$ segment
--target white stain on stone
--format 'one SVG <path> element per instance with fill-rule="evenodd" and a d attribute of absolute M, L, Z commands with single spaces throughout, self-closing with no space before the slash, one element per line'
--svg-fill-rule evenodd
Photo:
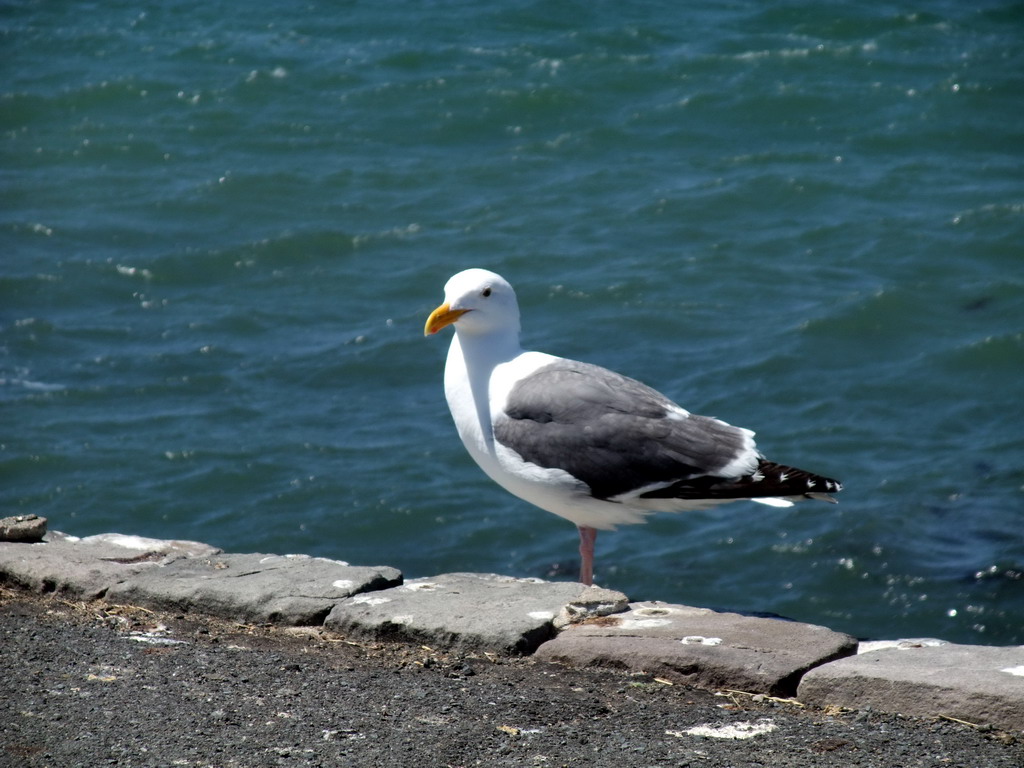
<path fill-rule="evenodd" d="M 350 567 L 350 565 L 347 561 L 343 561 L 329 558 L 316 556 L 310 558 L 311 560 L 344 567 Z"/>
<path fill-rule="evenodd" d="M 402 588 L 411 591 L 430 591 L 440 589 L 443 587 L 439 584 L 430 582 L 411 582 L 402 585 Z"/>
<path fill-rule="evenodd" d="M 396 615 L 391 618 L 391 622 L 394 624 L 403 625 L 408 625 L 412 623 L 414 618 L 412 615 Z"/>
<path fill-rule="evenodd" d="M 160 540 L 133 535 L 129 535 L 114 533 L 107 533 L 86 537 L 83 541 L 88 542 L 107 543 L 138 551 L 164 551 L 168 549 L 168 542 Z"/>
<path fill-rule="evenodd" d="M 757 723 L 743 722 L 721 725 L 707 724 L 688 729 L 684 731 L 666 731 L 667 735 L 681 737 L 685 735 L 710 738 L 737 740 L 749 739 L 772 732 L 776 729 L 774 723 L 764 721 Z"/>
<path fill-rule="evenodd" d="M 1011 667 L 1001 669 L 1000 671 L 1011 675 L 1024 677 L 1024 665 L 1021 666 Z"/>
<path fill-rule="evenodd" d="M 645 607 L 634 610 L 634 613 L 638 615 L 651 616 L 668 616 L 671 612 L 669 609 L 657 607 Z"/>
<path fill-rule="evenodd" d="M 942 640 L 931 638 L 918 638 L 914 639 L 886 640 L 860 642 L 857 653 L 861 654 L 893 648 L 897 650 L 909 650 L 930 647 L 939 647 L 947 644 L 947 642 Z"/>
<path fill-rule="evenodd" d="M 681 639 L 681 644 L 698 644 L 712 646 L 716 646 L 722 644 L 722 639 L 717 637 L 713 637 L 695 636 L 687 636 Z"/>
<path fill-rule="evenodd" d="M 270 555 L 261 559 L 260 563 L 272 562 L 276 560 L 290 560 L 299 561 L 320 562 L 345 567 L 350 567 L 348 562 L 322 557 L 315 557 L 307 554 L 295 553 L 282 555 Z"/>
<path fill-rule="evenodd" d="M 390 603 L 392 598 L 367 594 L 362 594 L 351 597 L 351 602 L 355 604 L 364 604 L 373 606 Z"/>
<path fill-rule="evenodd" d="M 347 590 L 352 589 L 355 585 L 355 581 L 348 579 L 340 579 L 334 581 L 331 585 L 335 588 L 343 590 Z"/>
<path fill-rule="evenodd" d="M 554 618 L 554 613 L 550 611 L 534 611 L 527 614 L 531 619 L 540 620 L 550 620 Z"/>
<path fill-rule="evenodd" d="M 615 628 L 620 629 L 636 629 L 651 628 L 670 625 L 673 623 L 671 619 L 663 618 L 653 618 L 649 619 L 621 619 Z"/>

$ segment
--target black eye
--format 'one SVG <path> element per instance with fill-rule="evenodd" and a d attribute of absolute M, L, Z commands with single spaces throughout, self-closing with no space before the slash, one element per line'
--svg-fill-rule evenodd
<path fill-rule="evenodd" d="M 491 296 L 492 290 L 489 286 L 482 291 L 482 296 L 486 298 Z"/>

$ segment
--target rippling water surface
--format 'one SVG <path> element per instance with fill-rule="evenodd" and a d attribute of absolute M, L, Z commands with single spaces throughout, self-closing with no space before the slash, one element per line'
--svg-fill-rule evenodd
<path fill-rule="evenodd" d="M 399 568 L 412 577 L 454 570 L 565 577 L 575 573 L 573 526 L 503 494 L 463 454 L 440 388 L 447 339 L 422 337 L 422 324 L 450 274 L 471 265 L 499 270 L 520 292 L 525 345 L 602 364 L 647 381 L 690 409 L 754 429 L 769 457 L 843 479 L 841 505 L 804 504 L 785 511 L 744 503 L 601 534 L 597 579 L 634 597 L 781 614 L 866 636 L 936 636 L 960 642 L 1024 644 L 1024 6 L 1009 2 L 932 2 L 911 13 L 898 4 L 822 3 L 262 3 L 168 1 L 159 5 L 14 2 L 0 16 L 4 55 L 0 229 L 0 496 L 5 514 L 39 512 L 57 529 L 80 535 L 111 531 L 208 541 L 234 551 L 303 552 Z"/>

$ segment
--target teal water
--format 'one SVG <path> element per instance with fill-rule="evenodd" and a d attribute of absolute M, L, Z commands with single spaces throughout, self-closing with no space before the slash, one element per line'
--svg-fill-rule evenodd
<path fill-rule="evenodd" d="M 621 529 L 598 539 L 597 581 L 635 597 L 784 615 L 869 637 L 932 636 L 970 643 L 1024 644 L 1024 4 L 1009 2 L 852 3 L 539 3 L 244 3 L 168 1 L 159 5 L 13 2 L 0 9 L 3 79 L 0 89 L 0 497 L 3 514 L 35 512 L 77 536 L 107 531 L 203 540 L 236 551 L 301 552 L 400 568 L 410 577 L 460 570 L 569 578 L 577 567 L 573 526 L 503 494 L 466 457 L 447 414 L 441 383 L 447 339 L 421 337 L 447 276 L 470 265 L 495 269 L 518 287 L 526 345 L 612 367 L 654 385 L 690 409 L 754 429 L 767 456 L 844 480 L 841 505 L 804 504 L 785 511 L 744 503 Z"/>

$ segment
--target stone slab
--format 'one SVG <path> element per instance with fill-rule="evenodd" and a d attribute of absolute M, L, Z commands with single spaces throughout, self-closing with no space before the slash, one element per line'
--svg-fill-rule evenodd
<path fill-rule="evenodd" d="M 1024 731 L 1024 646 L 995 647 L 952 644 L 929 640 L 869 645 L 873 649 L 853 657 L 840 659 L 808 672 L 801 681 L 798 692 L 801 701 L 819 706 L 837 706 L 854 709 L 870 708 L 882 712 L 931 717 L 944 716 L 1012 731 Z"/>
<path fill-rule="evenodd" d="M 537 579 L 521 579 L 491 574 L 450 573 L 409 581 L 397 588 L 354 597 L 337 604 L 325 621 L 325 627 L 350 637 L 405 640 L 442 648 L 469 651 L 486 651 L 509 655 L 529 654 L 541 643 L 554 635 L 556 618 L 578 615 L 577 610 L 599 610 L 614 605 L 623 595 L 604 591 L 593 592 L 582 584 L 570 582 L 548 582 Z M 571 603 L 575 608 L 562 613 Z"/>
<path fill-rule="evenodd" d="M 244 622 L 295 625 L 320 624 L 338 601 L 371 590 L 385 589 L 402 583 L 402 575 L 397 569 L 386 566 L 352 566 L 345 562 L 306 555 L 273 555 L 257 554 L 220 554 L 210 557 L 175 561 L 161 568 L 144 571 L 113 586 L 106 595 L 108 600 L 179 612 L 193 611 Z"/>
<path fill-rule="evenodd" d="M 629 611 L 569 626 L 554 639 L 539 646 L 536 657 L 579 667 L 604 667 L 647 672 L 663 678 L 713 690 L 731 689 L 777 696 L 793 696 L 802 674 L 817 665 L 855 653 L 857 646 L 855 638 L 822 627 L 779 619 L 758 618 L 700 608 L 656 602 L 632 603 Z"/>
<path fill-rule="evenodd" d="M 181 559 L 207 556 L 218 553 L 219 549 L 199 542 L 156 539 L 112 533 L 80 538 L 54 531 L 47 534 L 41 543 L 0 542 L 0 581 L 6 581 L 40 592 L 53 592 L 79 599 L 91 600 L 104 596 L 110 588 L 127 578 Z"/>

